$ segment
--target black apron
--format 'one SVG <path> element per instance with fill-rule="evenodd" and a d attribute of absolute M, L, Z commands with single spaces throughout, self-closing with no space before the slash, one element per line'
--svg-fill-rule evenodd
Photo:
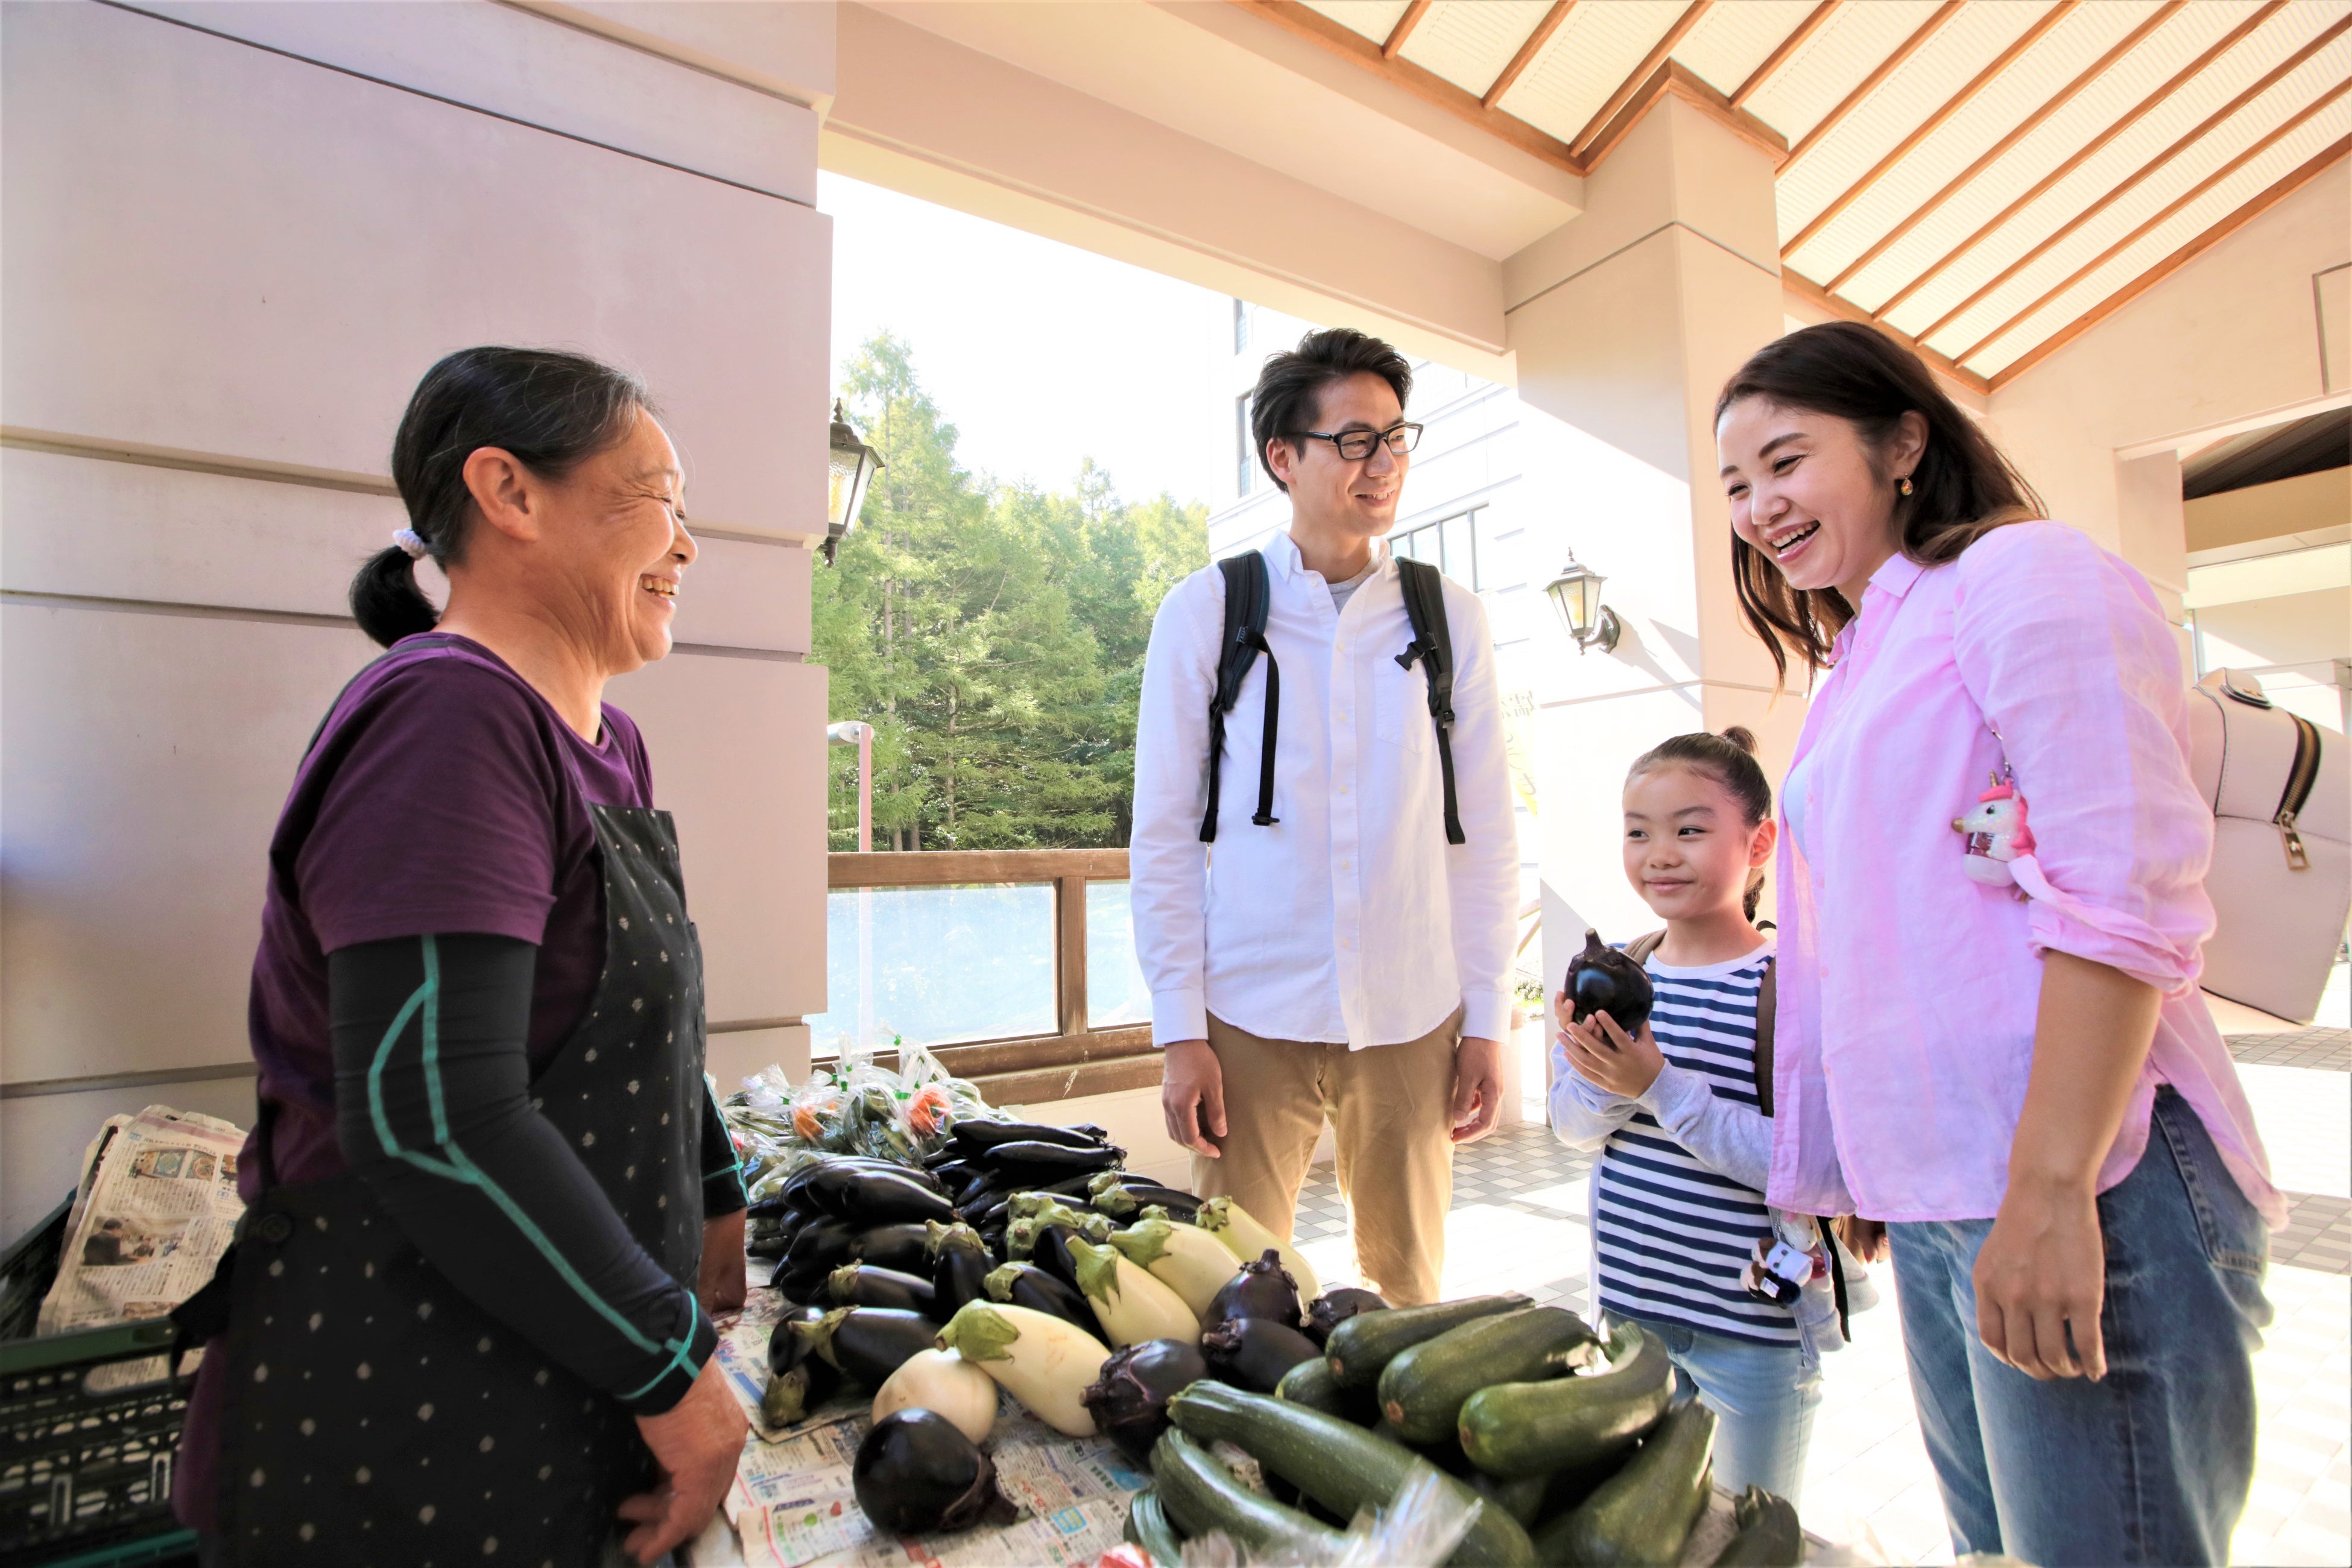
<path fill-rule="evenodd" d="M 654 1484 L 652 1460 L 627 1413 L 460 1295 L 400 1232 L 355 1174 L 282 1186 L 273 1182 L 267 1129 L 257 1146 L 267 1189 L 242 1218 L 229 1287 L 229 1331 L 209 1353 L 227 1357 L 213 1559 L 224 1563 L 402 1568 L 495 1561 L 566 1568 L 598 1563 L 614 1534 L 618 1501 Z M 674 827 L 667 811 L 591 805 L 604 870 L 605 963 L 586 1019 L 531 1082 L 533 1105 L 562 1131 L 646 1253 L 688 1289 L 697 1285 L 702 1242 L 703 994 L 699 947 L 686 911 Z"/>

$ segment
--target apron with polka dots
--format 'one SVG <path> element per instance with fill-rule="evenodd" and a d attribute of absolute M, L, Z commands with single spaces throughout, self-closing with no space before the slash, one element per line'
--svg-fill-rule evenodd
<path fill-rule="evenodd" d="M 489 1561 L 566 1568 L 600 1562 L 614 1536 L 616 1504 L 656 1482 L 650 1457 L 627 1413 L 460 1294 L 402 1234 L 356 1175 L 268 1187 L 243 1218 L 232 1282 L 228 1336 L 212 1350 L 229 1358 L 218 1470 L 217 1561 L 243 1564 L 445 1568 Z M 604 874 L 605 965 L 587 1018 L 530 1085 L 534 1106 L 562 1131 L 638 1242 L 676 1280 L 695 1287 L 701 1252 L 704 1021 L 700 950 L 686 910 L 674 829 L 667 811 L 592 805 Z"/>

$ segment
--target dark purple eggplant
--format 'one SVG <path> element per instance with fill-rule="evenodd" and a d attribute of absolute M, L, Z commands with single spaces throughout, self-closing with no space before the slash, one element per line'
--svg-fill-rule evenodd
<path fill-rule="evenodd" d="M 985 1280 L 986 1295 L 992 1300 L 1041 1311 L 1070 1322 L 1099 1340 L 1106 1336 L 1085 1295 L 1074 1286 L 1028 1263 L 1009 1263 L 990 1272 Z"/>
<path fill-rule="evenodd" d="M 1072 1238 L 1084 1239 L 1076 1229 L 1067 1226 L 1041 1223 L 1034 1219 L 1021 1219 L 1008 1226 L 1005 1253 L 1009 1260 L 1032 1262 L 1048 1274 L 1076 1288 L 1078 1282 L 1076 1264 L 1067 1245 Z"/>
<path fill-rule="evenodd" d="M 819 1323 L 803 1331 L 814 1342 L 815 1352 L 859 1386 L 877 1390 L 910 1355 L 934 1347 L 940 1326 L 923 1314 L 909 1310 L 867 1307 L 843 1307 L 825 1313 Z"/>
<path fill-rule="evenodd" d="M 785 1255 L 785 1268 L 800 1275 L 821 1269 L 825 1272 L 852 1258 L 852 1246 L 859 1232 L 846 1221 L 827 1215 L 805 1224 L 794 1237 Z"/>
<path fill-rule="evenodd" d="M 893 1223 L 953 1219 L 953 1205 L 945 1194 L 916 1173 L 902 1167 L 883 1169 L 831 1165 L 819 1169 L 800 1192 L 801 1200 L 823 1211 L 866 1226 Z"/>
<path fill-rule="evenodd" d="M 828 1280 L 828 1292 L 835 1305 L 895 1309 L 916 1311 L 939 1321 L 933 1283 L 917 1275 L 862 1263 L 850 1263 L 834 1271 Z"/>
<path fill-rule="evenodd" d="M 960 1205 L 961 1217 L 976 1226 L 983 1227 L 1000 1221 L 1009 1221 L 1008 1208 L 1013 1198 L 1033 1193 L 1075 1202 L 1082 1198 L 1090 1177 L 1083 1173 L 1061 1182 L 1046 1184 L 1002 1184 L 974 1205 Z"/>
<path fill-rule="evenodd" d="M 953 1204 L 959 1213 L 968 1212 L 986 1204 L 992 1199 L 1008 1196 L 1014 1187 L 1002 1181 L 992 1172 L 976 1170 L 954 1188 Z"/>
<path fill-rule="evenodd" d="M 1570 1000 L 1572 1021 L 1582 1021 L 1597 1011 L 1605 1011 L 1628 1036 L 1637 1036 L 1649 1018 L 1654 997 L 1654 987 L 1643 966 L 1622 952 L 1602 943 L 1596 930 L 1588 930 L 1584 949 L 1570 960 L 1564 985 Z"/>
<path fill-rule="evenodd" d="M 748 1258 L 753 1258 L 781 1260 L 788 1250 L 789 1239 L 779 1234 L 765 1234 L 747 1237 L 745 1251 Z"/>
<path fill-rule="evenodd" d="M 934 1309 L 944 1321 L 971 1300 L 985 1298 L 984 1280 L 996 1263 L 977 1232 L 967 1225 L 940 1226 L 934 1222 L 926 1244 L 933 1258 L 931 1279 L 934 1289 Z"/>
<path fill-rule="evenodd" d="M 933 1166 L 927 1165 L 925 1169 L 932 1180 L 940 1184 L 942 1190 L 951 1194 L 982 1172 L 982 1168 L 968 1159 L 959 1158 Z"/>
<path fill-rule="evenodd" d="M 1139 1465 L 1148 1464 L 1152 1447 L 1170 1425 L 1167 1402 L 1189 1384 L 1212 1374 L 1198 1346 L 1174 1338 L 1141 1342 L 1117 1352 L 1103 1363 L 1097 1381 L 1084 1390 L 1080 1397 L 1099 1429 Z"/>
<path fill-rule="evenodd" d="M 841 1384 L 839 1369 L 816 1353 L 813 1331 L 823 1321 L 824 1310 L 814 1307 L 802 1307 L 776 1321 L 768 1345 L 769 1382 L 761 1402 L 762 1417 L 773 1427 L 794 1425 L 827 1400 Z"/>
<path fill-rule="evenodd" d="M 1339 1323 L 1361 1312 L 1386 1310 L 1390 1304 L 1371 1291 L 1357 1288 L 1339 1287 L 1328 1290 L 1307 1306 L 1301 1326 L 1302 1331 L 1318 1346 L 1323 1345 L 1333 1329 Z"/>
<path fill-rule="evenodd" d="M 950 1130 L 951 1143 L 968 1152 L 984 1151 L 1004 1143 L 1022 1142 L 1045 1142 L 1079 1149 L 1108 1143 L 1108 1135 L 1103 1129 L 1088 1124 L 1076 1127 L 1003 1121 L 969 1120 L 957 1122 Z"/>
<path fill-rule="evenodd" d="M 1049 1180 L 1083 1173 L 1091 1173 L 1119 1167 L 1125 1157 L 1125 1150 L 1108 1145 L 1076 1147 L 1031 1139 L 995 1145 L 975 1158 L 984 1170 L 1018 1170 L 1027 1173 L 1050 1173 Z"/>
<path fill-rule="evenodd" d="M 1297 1331 L 1301 1326 L 1301 1309 L 1295 1279 L 1282 1267 L 1279 1252 L 1268 1247 L 1260 1258 L 1241 1265 L 1233 1279 L 1216 1293 L 1202 1321 L 1204 1328 L 1236 1318 L 1264 1319 Z"/>
<path fill-rule="evenodd" d="M 898 1222 L 866 1228 L 858 1234 L 850 1246 L 851 1260 L 920 1276 L 927 1270 L 929 1260 L 927 1243 L 929 1222 Z"/>
<path fill-rule="evenodd" d="M 1204 1332 L 1200 1349 L 1215 1379 L 1255 1393 L 1272 1394 L 1286 1373 L 1303 1362 L 1318 1359 L 1321 1350 L 1299 1331 L 1267 1318 L 1232 1318 Z"/>
<path fill-rule="evenodd" d="M 785 1178 L 777 1194 L 795 1206 L 815 1207 L 802 1197 L 820 1177 L 830 1174 L 829 1180 L 837 1184 L 842 1173 L 860 1171 L 911 1176 L 919 1183 L 929 1184 L 929 1176 L 895 1162 L 871 1156 L 835 1154 L 816 1154 Z"/>
<path fill-rule="evenodd" d="M 1198 1212 L 1201 1201 L 1193 1195 L 1136 1178 L 1122 1171 L 1109 1171 L 1094 1175 L 1086 1191 L 1094 1208 L 1122 1222 L 1132 1221 L 1145 1205 L 1158 1204 L 1171 1211 L 1168 1216 L 1190 1223 Z"/>
<path fill-rule="evenodd" d="M 1017 1516 L 1017 1509 L 999 1491 L 992 1461 L 947 1418 L 929 1409 L 910 1408 L 894 1413 L 875 1424 L 861 1442 L 853 1464 L 853 1488 L 859 1507 L 877 1529 L 890 1536 L 905 1537 L 962 1530 L 982 1523 L 1008 1524 Z"/>

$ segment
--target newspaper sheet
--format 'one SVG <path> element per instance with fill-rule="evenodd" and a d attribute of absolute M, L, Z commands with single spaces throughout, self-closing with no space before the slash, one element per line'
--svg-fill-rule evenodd
<path fill-rule="evenodd" d="M 60 1258 L 58 1276 L 39 1311 L 37 1331 L 46 1334 L 165 1315 L 208 1281 L 244 1208 L 236 1190 L 237 1159 L 245 1133 L 227 1121 L 157 1105 L 132 1116 L 111 1118 L 90 1146 Z"/>

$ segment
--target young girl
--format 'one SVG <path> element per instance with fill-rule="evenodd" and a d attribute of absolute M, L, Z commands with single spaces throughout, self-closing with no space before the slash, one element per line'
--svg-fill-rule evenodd
<path fill-rule="evenodd" d="M 1634 763 L 1623 791 L 1625 875 L 1665 927 L 1644 960 L 1657 996 L 1650 1022 L 1631 1037 L 1603 1012 L 1574 1024 L 1562 997 L 1549 1111 L 1557 1137 L 1573 1148 L 1601 1148 L 1591 1182 L 1598 1310 L 1664 1342 L 1683 1381 L 1718 1413 L 1715 1479 L 1734 1492 L 1753 1485 L 1797 1501 L 1820 1388 L 1818 1352 L 1790 1308 L 1751 1293 L 1744 1282 L 1760 1240 L 1769 1249 L 1776 1225 L 1764 1198 L 1772 1127 L 1759 1103 L 1756 1061 L 1759 1000 L 1773 958 L 1773 942 L 1752 923 L 1765 865 L 1775 850 L 1770 792 L 1747 730 L 1675 736 Z M 1834 1341 L 1834 1307 L 1805 1315 L 1827 1320 Z"/>

